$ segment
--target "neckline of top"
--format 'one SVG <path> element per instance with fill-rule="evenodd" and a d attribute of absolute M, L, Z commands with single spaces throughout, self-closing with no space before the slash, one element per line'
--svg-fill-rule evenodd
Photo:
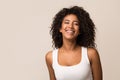
<path fill-rule="evenodd" d="M 68 68 L 75 67 L 81 64 L 83 60 L 83 47 L 81 47 L 81 58 L 79 62 L 79 63 L 73 65 L 67 66 L 68 65 L 63 65 L 59 64 L 58 59 L 58 50 L 60 49 L 57 49 L 56 53 L 57 51 L 57 65 L 64 68 Z"/>

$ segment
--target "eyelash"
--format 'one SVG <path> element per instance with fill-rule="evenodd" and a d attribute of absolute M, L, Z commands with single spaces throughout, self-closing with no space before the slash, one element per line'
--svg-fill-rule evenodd
<path fill-rule="evenodd" d="M 69 22 L 64 22 L 65 24 L 69 24 Z"/>
<path fill-rule="evenodd" d="M 80 25 L 77 23 L 75 23 L 75 25 Z"/>
<path fill-rule="evenodd" d="M 69 22 L 64 22 L 65 24 L 69 24 Z M 78 23 L 74 23 L 76 25 L 80 25 Z"/>

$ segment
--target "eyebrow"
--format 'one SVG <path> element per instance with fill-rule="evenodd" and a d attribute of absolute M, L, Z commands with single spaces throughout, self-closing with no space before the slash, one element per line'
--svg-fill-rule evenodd
<path fill-rule="evenodd" d="M 71 21 L 69 20 L 65 19 L 64 21 Z M 73 21 L 76 22 L 80 22 L 77 20 Z"/>

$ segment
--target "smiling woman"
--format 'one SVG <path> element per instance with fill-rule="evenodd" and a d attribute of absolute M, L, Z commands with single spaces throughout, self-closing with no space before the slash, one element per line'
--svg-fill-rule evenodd
<path fill-rule="evenodd" d="M 50 76 L 50 80 L 102 80 L 102 70 L 101 65 L 100 58 L 95 46 L 95 28 L 94 24 L 89 15 L 82 7 L 74 6 L 70 8 L 64 8 L 55 15 L 51 29 L 51 33 L 53 41 L 53 46 L 56 48 L 52 51 L 49 51 L 46 55 L 46 61 Z"/>
<path fill-rule="evenodd" d="M 62 23 L 62 27 L 61 27 L 60 31 L 63 35 L 62 34 L 63 38 L 64 38 L 71 40 L 76 40 L 75 37 L 76 39 L 79 34 L 79 22 L 76 15 L 70 14 L 71 15 L 67 15 L 64 19 Z M 64 40 L 64 39 L 63 39 L 63 40 Z"/>

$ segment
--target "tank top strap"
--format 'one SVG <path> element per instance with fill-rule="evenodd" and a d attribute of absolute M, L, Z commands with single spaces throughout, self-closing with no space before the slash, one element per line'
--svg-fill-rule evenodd
<path fill-rule="evenodd" d="M 82 47 L 82 56 L 85 62 L 86 61 L 88 63 L 90 63 L 88 56 L 88 52 L 86 47 Z"/>
<path fill-rule="evenodd" d="M 54 51 L 53 49 L 52 56 L 53 61 L 52 59 L 53 63 L 52 65 L 53 67 L 57 65 L 57 62 L 58 58 L 57 60 L 58 53 L 58 49 L 55 49 Z"/>

